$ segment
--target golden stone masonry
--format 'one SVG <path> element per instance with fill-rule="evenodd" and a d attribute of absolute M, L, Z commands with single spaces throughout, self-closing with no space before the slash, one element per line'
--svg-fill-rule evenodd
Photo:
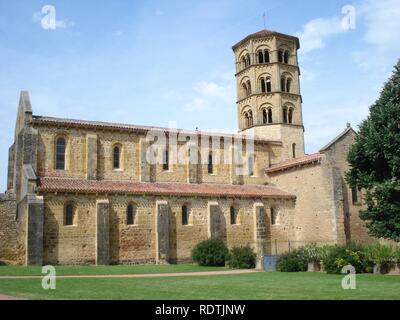
<path fill-rule="evenodd" d="M 364 224 L 359 218 L 362 193 L 358 190 L 349 188 L 344 179 L 345 172 L 349 169 L 346 159 L 349 146 L 353 143 L 356 134 L 350 125 L 316 154 L 307 155 L 304 151 L 304 132 L 297 51 L 300 47 L 299 38 L 275 32 L 264 30 L 248 36 L 233 47 L 236 63 L 238 134 L 232 135 L 180 130 L 179 135 L 189 139 L 179 139 L 178 146 L 187 156 L 183 162 L 170 161 L 171 153 L 168 145 L 161 152 L 162 163 L 148 163 L 146 153 L 152 143 L 147 137 L 150 130 L 171 136 L 169 128 L 154 128 L 142 126 L 45 117 L 33 114 L 28 92 L 21 92 L 15 131 L 15 139 L 9 151 L 7 192 L 0 195 L 0 263 L 33 265 L 52 264 L 120 264 L 143 263 L 179 263 L 191 261 L 191 250 L 200 241 L 210 238 L 221 238 L 229 247 L 250 245 L 258 255 L 257 263 L 259 268 L 264 254 L 280 254 L 292 247 L 312 242 L 333 244 L 349 241 L 369 241 Z M 190 160 L 191 147 L 189 140 L 203 147 L 206 141 L 218 141 L 217 147 L 211 142 L 206 162 L 194 163 Z M 226 143 L 233 139 L 243 139 L 242 150 Z M 234 155 L 230 164 L 222 161 L 228 155 Z M 254 146 L 250 152 L 244 147 L 251 142 Z M 237 168 L 245 164 L 239 174 Z"/>

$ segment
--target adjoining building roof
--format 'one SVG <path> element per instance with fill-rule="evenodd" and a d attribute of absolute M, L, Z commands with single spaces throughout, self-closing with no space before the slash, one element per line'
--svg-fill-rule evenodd
<path fill-rule="evenodd" d="M 298 167 L 314 163 L 320 162 L 322 158 L 322 154 L 318 153 L 314 154 L 308 155 L 305 156 L 292 159 L 273 165 L 265 171 L 268 173 L 273 173 L 286 170 L 291 168 Z"/>
<path fill-rule="evenodd" d="M 152 183 L 144 182 L 121 181 L 101 180 L 90 180 L 70 178 L 46 177 L 41 177 L 38 182 L 38 192 L 61 192 L 84 193 L 111 193 L 124 194 L 147 195 L 176 196 L 222 197 L 249 198 L 282 198 L 293 199 L 296 197 L 291 194 L 270 186 L 260 185 L 239 185 L 217 184 L 197 184 L 161 182 Z"/>
<path fill-rule="evenodd" d="M 53 125 L 71 127 L 75 127 L 95 129 L 107 129 L 129 131 L 141 133 L 145 134 L 149 131 L 167 132 L 191 135 L 192 136 L 199 135 L 215 137 L 242 139 L 246 138 L 246 136 L 242 134 L 236 134 L 220 133 L 201 131 L 170 128 L 163 127 L 149 126 L 115 123 L 96 121 L 83 120 L 60 118 L 33 115 L 33 124 Z M 253 140 L 257 143 L 272 144 L 282 145 L 281 141 L 268 140 L 255 136 Z"/>
<path fill-rule="evenodd" d="M 352 128 L 350 124 L 347 124 L 347 128 L 341 133 L 332 140 L 326 145 L 322 148 L 321 148 L 319 152 L 323 152 L 326 151 L 333 145 L 341 139 L 350 132 L 352 132 L 355 134 L 357 134 Z"/>
<path fill-rule="evenodd" d="M 300 49 L 300 43 L 299 38 L 289 35 L 265 29 L 259 31 L 249 35 L 242 40 L 235 44 L 232 48 L 234 50 L 242 44 L 252 39 L 262 38 L 270 36 L 276 36 L 286 38 L 295 41 L 297 49 Z"/>

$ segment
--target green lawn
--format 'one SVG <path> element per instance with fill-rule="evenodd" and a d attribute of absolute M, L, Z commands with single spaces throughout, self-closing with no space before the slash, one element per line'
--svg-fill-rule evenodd
<path fill-rule="evenodd" d="M 224 300 L 233 299 L 400 299 L 400 277 L 396 276 L 367 274 L 357 275 L 357 290 L 342 290 L 341 285 L 342 275 L 330 275 L 319 273 L 258 273 L 235 275 L 201 276 L 162 278 L 93 279 L 57 279 L 57 289 L 45 291 L 41 287 L 41 279 L 0 280 L 0 293 L 16 296 L 37 299 L 196 299 L 220 299 Z"/>
<path fill-rule="evenodd" d="M 57 266 L 56 271 L 57 275 L 96 275 L 119 274 L 143 274 L 166 273 L 193 272 L 218 271 L 230 270 L 223 267 L 204 267 L 193 264 L 179 264 L 173 265 L 127 265 L 105 266 Z M 9 266 L 0 266 L 0 276 L 42 276 L 41 271 L 42 267 L 31 267 Z"/>

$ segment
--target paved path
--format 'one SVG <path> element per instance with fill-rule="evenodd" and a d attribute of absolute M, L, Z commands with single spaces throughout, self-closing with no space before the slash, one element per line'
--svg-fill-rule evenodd
<path fill-rule="evenodd" d="M 208 276 L 225 275 L 246 274 L 260 272 L 259 270 L 230 270 L 228 271 L 220 271 L 198 272 L 174 273 L 166 273 L 144 274 L 125 274 L 103 275 L 65 275 L 57 276 L 57 279 L 80 278 L 142 278 L 165 277 L 175 277 L 198 276 Z M 0 280 L 25 279 L 42 279 L 43 276 L 0 276 Z"/>

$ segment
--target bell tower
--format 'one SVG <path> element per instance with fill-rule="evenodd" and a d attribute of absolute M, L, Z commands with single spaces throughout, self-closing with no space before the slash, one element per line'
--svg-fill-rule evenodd
<path fill-rule="evenodd" d="M 282 152 L 282 161 L 304 155 L 304 131 L 302 115 L 302 98 L 300 94 L 300 83 L 299 79 L 300 71 L 298 66 L 297 51 L 300 47 L 299 38 L 264 29 L 248 36 L 233 46 L 236 64 L 237 102 L 238 125 L 241 132 L 245 132 L 249 130 L 254 130 L 254 135 L 261 139 L 281 141 L 283 145 Z"/>

